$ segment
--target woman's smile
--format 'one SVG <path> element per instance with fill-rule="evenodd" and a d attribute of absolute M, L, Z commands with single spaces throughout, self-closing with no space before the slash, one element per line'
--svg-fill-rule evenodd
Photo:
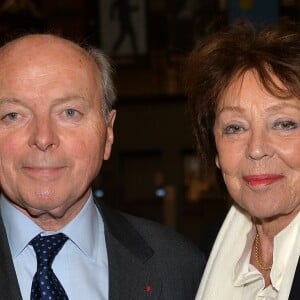
<path fill-rule="evenodd" d="M 265 186 L 270 185 L 274 183 L 283 180 L 285 177 L 283 175 L 275 174 L 260 174 L 256 175 L 251 175 L 243 176 L 243 180 L 249 185 L 254 187 L 259 186 Z"/>

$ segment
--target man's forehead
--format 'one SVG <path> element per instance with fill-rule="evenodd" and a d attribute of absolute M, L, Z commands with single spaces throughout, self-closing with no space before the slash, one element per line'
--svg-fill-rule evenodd
<path fill-rule="evenodd" d="M 99 71 L 95 62 L 83 49 L 72 42 L 50 35 L 32 35 L 18 39 L 0 49 L 0 82 L 1 92 L 20 93 L 23 91 L 29 97 L 30 92 L 33 94 L 42 92 L 54 93 L 53 97 L 59 97 L 55 93 L 61 92 L 68 89 L 69 94 L 77 88 L 83 88 L 86 90 L 97 91 L 102 88 L 99 84 Z"/>
<path fill-rule="evenodd" d="M 99 71 L 95 62 L 85 50 L 71 41 L 56 36 L 45 34 L 36 34 L 34 35 L 29 35 L 16 39 L 0 48 L 0 77 L 4 74 L 9 74 L 6 72 L 11 72 L 20 74 L 24 72 L 32 72 L 37 69 L 45 72 L 45 75 L 51 67 L 54 72 L 70 69 L 75 71 L 86 72 L 90 74 L 89 76 L 96 76 L 98 79 L 98 73 Z"/>
<path fill-rule="evenodd" d="M 48 57 L 60 55 L 64 55 L 76 58 L 83 60 L 90 60 L 90 58 L 86 51 L 78 45 L 69 40 L 54 35 L 48 34 L 30 34 L 13 40 L 0 48 L 0 60 L 4 60 L 8 59 L 13 56 L 15 60 L 19 58 L 21 59 L 25 57 L 35 59 L 33 58 L 43 57 L 47 58 Z"/>

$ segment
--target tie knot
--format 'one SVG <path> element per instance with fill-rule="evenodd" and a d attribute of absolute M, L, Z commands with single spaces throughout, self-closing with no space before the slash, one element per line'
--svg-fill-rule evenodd
<path fill-rule="evenodd" d="M 62 247 L 67 240 L 68 238 L 65 234 L 61 233 L 60 233 L 52 235 L 44 236 L 40 234 L 31 240 L 29 244 L 32 245 L 36 253 L 38 266 L 44 266 L 46 265 L 50 267 L 55 257 Z"/>

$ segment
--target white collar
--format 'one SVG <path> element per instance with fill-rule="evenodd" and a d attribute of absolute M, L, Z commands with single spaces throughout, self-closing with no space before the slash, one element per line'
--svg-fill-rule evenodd
<path fill-rule="evenodd" d="M 232 206 L 219 232 L 211 253 L 197 293 L 196 300 L 234 299 L 241 299 L 243 290 L 242 286 L 234 286 L 234 281 L 239 273 L 239 269 L 243 274 L 245 267 L 242 263 L 242 259 L 250 261 L 250 257 L 244 246 L 251 242 L 251 233 L 253 226 L 250 216 L 235 206 Z M 285 274 L 281 274 L 280 278 L 274 279 L 276 289 L 280 288 L 279 295 L 285 296 L 289 294 L 291 283 L 290 277 L 294 274 L 299 256 L 300 246 L 300 233 L 299 235 L 300 213 L 296 218 L 281 232 L 277 235 L 274 241 L 275 248 L 274 249 L 274 267 L 271 271 L 272 277 L 278 276 L 283 269 L 282 266 L 288 262 L 290 267 L 285 268 Z M 293 255 L 287 255 L 288 248 Z M 249 271 L 248 267 L 246 266 L 247 271 Z M 289 238 L 287 242 L 287 234 Z M 288 272 L 290 276 L 286 276 Z"/>
<path fill-rule="evenodd" d="M 69 238 L 84 254 L 89 256 L 94 259 L 96 259 L 96 249 L 94 246 L 97 242 L 99 238 L 99 227 L 101 232 L 104 232 L 104 227 L 102 218 L 93 200 L 92 193 L 88 200 L 78 215 L 69 223 L 59 231 L 65 233 Z M 28 244 L 34 236 L 44 231 L 29 218 L 16 208 L 2 195 L 0 197 L 0 204 L 1 214 L 4 224 L 13 258 L 20 254 Z"/>

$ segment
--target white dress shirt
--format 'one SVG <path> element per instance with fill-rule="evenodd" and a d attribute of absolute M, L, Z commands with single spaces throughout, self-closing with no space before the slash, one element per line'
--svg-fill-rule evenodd
<path fill-rule="evenodd" d="M 91 195 L 81 211 L 72 221 L 59 231 L 67 235 L 69 238 L 54 260 L 52 267 L 56 275 L 63 286 L 70 300 L 108 300 L 108 262 L 104 231 L 104 226 L 102 218 L 93 200 Z M 23 299 L 30 299 L 31 286 L 33 277 L 36 271 L 36 259 L 35 252 L 32 246 L 28 245 L 32 238 L 40 233 L 45 234 L 51 234 L 51 232 L 45 232 L 30 219 L 17 209 L 1 194 L 0 203 L 1 214 L 5 226 L 15 268 Z"/>

